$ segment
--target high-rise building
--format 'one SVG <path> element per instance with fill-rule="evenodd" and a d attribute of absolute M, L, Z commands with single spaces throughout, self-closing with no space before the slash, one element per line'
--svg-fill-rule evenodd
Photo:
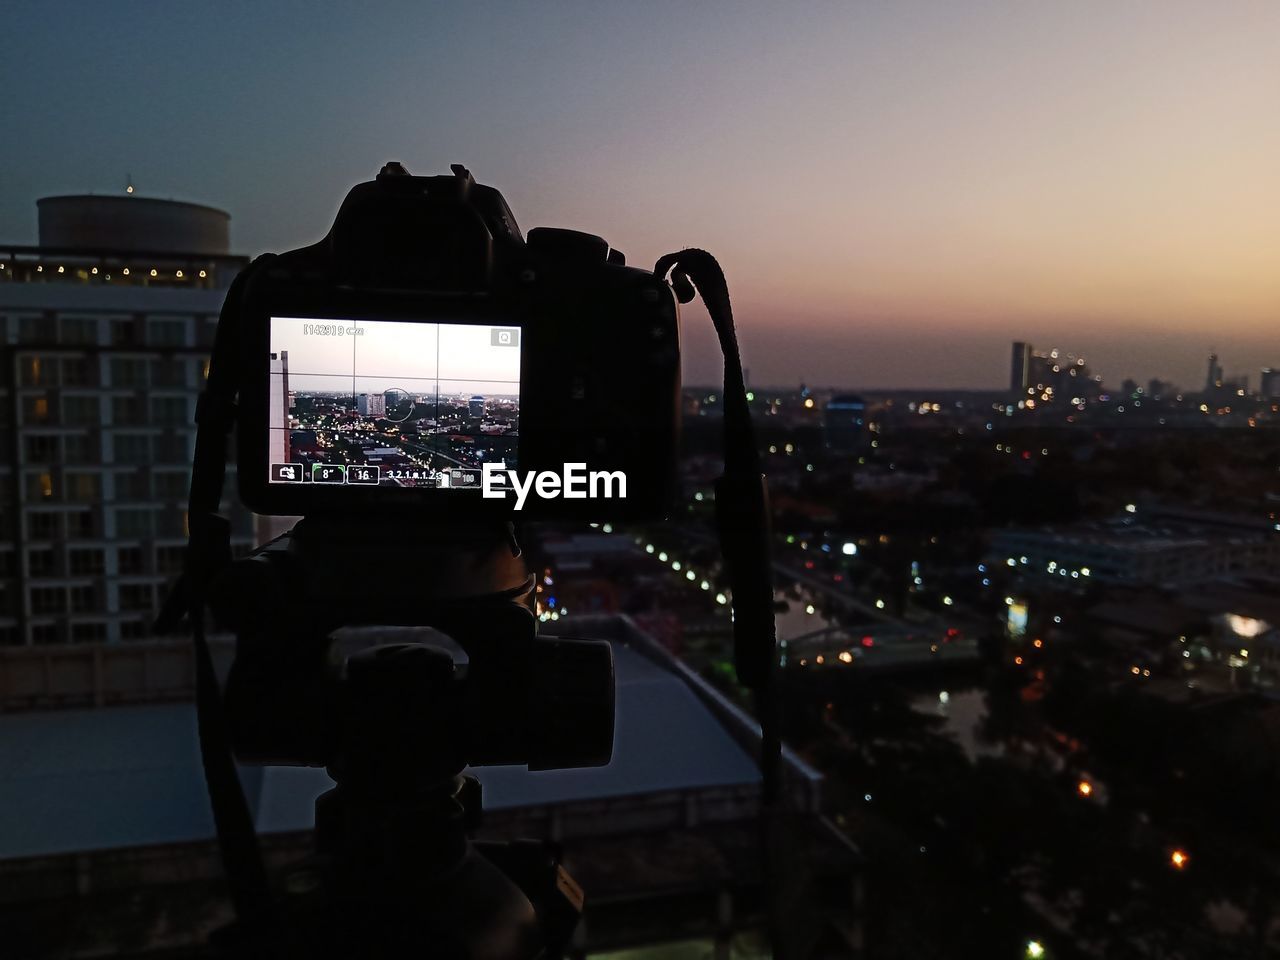
<path fill-rule="evenodd" d="M 1210 392 L 1223 386 L 1224 375 L 1222 366 L 1216 353 L 1210 353 L 1208 357 L 1208 365 L 1205 390 Z"/>
<path fill-rule="evenodd" d="M 485 397 L 477 395 L 471 397 L 469 403 L 469 417 L 474 418 L 483 418 L 485 410 Z"/>
<path fill-rule="evenodd" d="M 1020 395 L 1027 389 L 1033 353 L 1032 344 L 1025 342 L 1015 341 L 1012 346 L 1012 359 L 1010 385 L 1010 390 Z"/>
<path fill-rule="evenodd" d="M 826 446 L 830 449 L 847 453 L 859 452 L 868 444 L 869 433 L 866 421 L 866 403 L 860 395 L 836 395 L 829 400 L 824 411 L 824 437 Z"/>
<path fill-rule="evenodd" d="M 277 354 L 272 352 L 270 361 L 269 434 L 268 442 L 269 450 L 268 462 L 274 464 L 290 462 L 290 429 L 289 412 L 291 407 L 289 385 L 288 351 L 282 350 Z"/>
<path fill-rule="evenodd" d="M 385 395 L 380 393 L 362 394 L 357 398 L 357 408 L 360 416 L 385 417 L 386 411 Z"/>
<path fill-rule="evenodd" d="M 167 585 L 181 569 L 186 539 L 186 502 L 195 433 L 195 403 L 207 373 L 209 352 L 226 287 L 248 260 L 229 254 L 227 213 L 206 206 L 130 196 L 60 196 L 38 201 L 38 246 L 0 245 L 0 563 L 0 643 L 21 644 L 131 639 L 145 635 Z M 248 550 L 254 542 L 253 515 L 227 503 L 236 551 Z M 228 491 L 234 490 L 234 465 L 229 466 Z"/>
<path fill-rule="evenodd" d="M 1260 371 L 1259 394 L 1264 399 L 1280 399 L 1280 369 L 1266 367 Z"/>

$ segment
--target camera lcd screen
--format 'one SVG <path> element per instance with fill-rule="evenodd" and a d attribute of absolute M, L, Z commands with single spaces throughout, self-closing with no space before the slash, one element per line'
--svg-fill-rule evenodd
<path fill-rule="evenodd" d="M 269 448 L 267 457 L 270 483 L 480 490 L 483 464 L 492 462 L 515 468 L 520 400 L 521 327 L 484 324 L 289 317 L 270 318 Z"/>

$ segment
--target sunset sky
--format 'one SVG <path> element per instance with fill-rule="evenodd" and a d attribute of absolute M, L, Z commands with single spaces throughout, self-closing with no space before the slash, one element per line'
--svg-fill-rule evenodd
<path fill-rule="evenodd" d="M 1280 362 L 1280 2 L 1100 2 L 593 3 L 6 3 L 0 13 L 0 241 L 35 243 L 35 198 L 66 192 L 121 192 L 130 173 L 141 194 L 210 203 L 231 212 L 233 248 L 247 255 L 309 243 L 325 232 L 347 188 L 396 158 L 416 173 L 445 172 L 456 161 L 505 193 L 522 227 L 557 225 L 599 232 L 641 266 L 682 245 L 711 249 L 726 267 L 753 384 L 993 387 L 1006 383 L 1010 339 L 1082 353 L 1108 381 L 1159 376 L 1198 387 L 1210 347 L 1220 353 L 1229 376 Z M 686 381 L 713 381 L 720 367 L 704 314 L 685 311 Z"/>

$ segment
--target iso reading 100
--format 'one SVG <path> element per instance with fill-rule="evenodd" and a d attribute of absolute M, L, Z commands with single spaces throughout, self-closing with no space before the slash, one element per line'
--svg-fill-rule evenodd
<path fill-rule="evenodd" d="M 344 326 L 340 324 L 325 324 L 303 323 L 303 336 L 356 336 L 363 335 L 365 328 L 354 326 Z"/>

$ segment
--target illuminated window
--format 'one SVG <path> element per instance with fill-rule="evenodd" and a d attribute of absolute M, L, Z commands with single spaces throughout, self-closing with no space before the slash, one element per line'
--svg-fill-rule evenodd
<path fill-rule="evenodd" d="M 25 478 L 26 499 L 30 502 L 52 499 L 55 494 L 53 474 L 46 472 L 33 472 L 27 474 Z"/>
<path fill-rule="evenodd" d="M 56 365 L 51 365 L 43 358 L 39 356 L 29 356 L 22 359 L 20 370 L 21 382 L 22 386 L 47 386 L 54 385 L 54 379 L 53 375 L 56 370 Z"/>

